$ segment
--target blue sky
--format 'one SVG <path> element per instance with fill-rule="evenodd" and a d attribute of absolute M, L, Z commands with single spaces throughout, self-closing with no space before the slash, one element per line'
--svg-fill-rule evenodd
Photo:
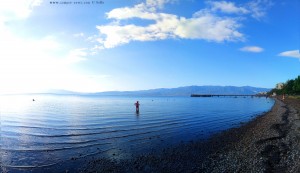
<path fill-rule="evenodd" d="M 300 74 L 299 33 L 299 3 L 295 0 L 276 1 L 266 0 L 217 1 L 208 0 L 201 1 L 191 0 L 101 0 L 4 0 L 0 8 L 0 78 L 1 82 L 0 93 L 33 92 L 44 91 L 50 89 L 62 89 L 83 92 L 91 92 L 121 90 L 137 90 L 159 88 L 169 88 L 193 85 L 252 86 L 273 88 L 276 83 L 295 78 Z"/>

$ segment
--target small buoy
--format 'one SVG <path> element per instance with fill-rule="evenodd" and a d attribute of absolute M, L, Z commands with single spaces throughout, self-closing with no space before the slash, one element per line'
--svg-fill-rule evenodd
<path fill-rule="evenodd" d="M 35 101 L 35 99 L 31 100 L 34 101 Z"/>

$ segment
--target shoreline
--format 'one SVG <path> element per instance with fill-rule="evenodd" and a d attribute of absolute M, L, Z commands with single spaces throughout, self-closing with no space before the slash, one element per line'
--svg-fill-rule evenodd
<path fill-rule="evenodd" d="M 300 100 L 288 98 L 283 102 L 275 98 L 275 103 L 270 111 L 255 118 L 237 128 L 232 128 L 214 135 L 206 141 L 194 141 L 169 148 L 164 149 L 159 153 L 148 153 L 129 160 L 124 160 L 118 161 L 101 158 L 90 161 L 86 167 L 81 172 L 161 172 L 252 172 L 300 172 L 300 121 L 299 117 L 300 107 Z"/>
<path fill-rule="evenodd" d="M 225 149 L 219 149 L 220 153 L 212 153 L 208 158 L 214 158 L 213 161 L 206 163 L 207 169 L 205 172 L 300 172 L 300 126 L 299 122 L 300 100 L 290 99 L 286 99 L 283 103 L 280 99 L 275 99 L 275 103 L 272 109 L 265 114 L 256 118 L 237 129 L 231 129 L 220 134 L 219 139 L 225 138 Z M 212 140 L 218 140 L 215 136 Z"/>

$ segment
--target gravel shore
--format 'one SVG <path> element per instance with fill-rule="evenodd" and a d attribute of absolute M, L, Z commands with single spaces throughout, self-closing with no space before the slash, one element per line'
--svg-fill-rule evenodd
<path fill-rule="evenodd" d="M 300 172 L 300 100 L 287 98 L 284 102 L 278 99 L 270 112 L 256 118 L 250 122 L 245 124 L 238 128 L 233 128 L 213 136 L 207 141 L 194 141 L 165 149 L 158 153 L 150 153 L 133 158 L 135 159 L 117 161 L 101 158 L 91 161 L 81 172 L 124 172 L 128 173 L 143 172 L 171 172 L 225 172 Z"/>

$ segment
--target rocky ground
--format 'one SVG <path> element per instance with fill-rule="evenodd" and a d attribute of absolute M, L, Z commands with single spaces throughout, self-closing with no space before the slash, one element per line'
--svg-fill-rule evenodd
<path fill-rule="evenodd" d="M 205 172 L 300 172 L 300 121 L 299 116 L 300 100 L 287 99 L 284 102 L 277 100 L 275 105 L 271 111 L 265 115 L 258 118 L 239 129 L 235 129 L 236 134 L 232 137 L 238 139 L 234 142 L 227 142 L 225 147 L 220 150 L 219 148 L 220 153 L 216 152 L 209 155 L 209 161 L 205 161 L 206 168 Z M 223 137 L 227 136 L 230 138 L 233 136 L 224 135 Z"/>
<path fill-rule="evenodd" d="M 216 135 L 207 141 L 197 141 L 179 145 L 172 148 L 168 148 L 158 153 L 149 153 L 130 160 L 117 161 L 100 158 L 89 162 L 88 166 L 81 170 L 83 172 L 126 172 L 130 173 L 141 172 L 173 172 L 238 172 L 300 172 L 300 118 L 299 114 L 300 108 L 300 100 L 287 98 L 283 101 L 277 99 L 275 104 L 271 111 L 238 128 L 231 129 Z"/>

